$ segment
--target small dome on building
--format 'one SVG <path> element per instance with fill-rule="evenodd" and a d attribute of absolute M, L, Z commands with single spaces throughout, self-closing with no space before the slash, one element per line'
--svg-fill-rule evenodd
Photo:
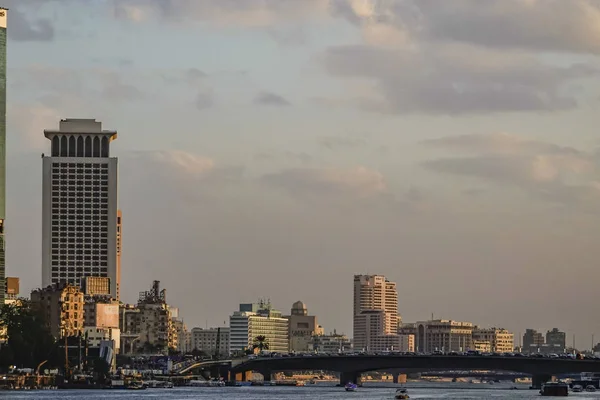
<path fill-rule="evenodd" d="M 305 304 L 301 301 L 298 301 L 293 304 L 291 311 L 291 315 L 308 315 L 307 308 Z"/>

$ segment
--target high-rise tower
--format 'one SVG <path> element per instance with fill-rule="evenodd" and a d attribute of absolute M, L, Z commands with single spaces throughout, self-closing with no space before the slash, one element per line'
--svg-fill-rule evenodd
<path fill-rule="evenodd" d="M 102 130 L 101 122 L 90 119 L 63 119 L 58 130 L 44 130 L 44 134 L 51 142 L 51 155 L 43 158 L 42 283 L 44 287 L 54 283 L 64 282 L 87 287 L 85 277 L 96 277 L 93 285 L 96 295 L 101 287 L 106 286 L 109 296 L 119 299 L 120 269 L 120 214 L 118 210 L 118 159 L 110 156 L 110 143 L 118 136 L 116 131 Z M 108 280 L 104 286 L 101 280 Z"/>
<path fill-rule="evenodd" d="M 7 39 L 7 17 L 8 9 L 0 7 L 0 305 L 5 302 L 5 226 L 6 174 L 6 71 Z"/>

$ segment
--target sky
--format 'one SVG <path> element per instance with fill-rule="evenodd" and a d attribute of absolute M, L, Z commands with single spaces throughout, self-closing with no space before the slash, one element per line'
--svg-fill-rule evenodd
<path fill-rule="evenodd" d="M 299 299 L 327 330 L 351 334 L 353 274 L 382 274 L 398 284 L 400 313 L 405 322 L 437 318 L 471 321 L 481 326 L 501 326 L 521 334 L 526 327 L 544 331 L 557 326 L 576 338 L 578 347 L 590 348 L 592 333 L 600 339 L 600 321 L 597 317 L 600 241 L 600 0 L 3 0 L 8 9 L 7 276 L 20 276 L 23 295 L 41 284 L 41 154 L 50 150 L 42 129 L 57 129 L 60 118 L 94 118 L 120 133 L 111 150 L 119 159 L 119 200 L 123 215 L 122 300 L 131 303 L 157 279 L 167 290 L 167 301 L 178 308 L 188 327 L 222 325 L 239 304 L 267 298 L 284 313 Z"/>

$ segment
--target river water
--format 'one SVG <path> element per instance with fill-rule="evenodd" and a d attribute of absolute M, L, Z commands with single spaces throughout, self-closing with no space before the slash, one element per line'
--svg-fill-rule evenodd
<path fill-rule="evenodd" d="M 142 391 L 110 390 L 79 390 L 0 392 L 0 399 L 5 400 L 89 400 L 114 399 L 164 399 L 168 400 L 207 399 L 253 400 L 308 399 L 333 399 L 337 400 L 356 399 L 365 400 L 394 399 L 395 387 L 391 385 L 383 385 L 367 384 L 356 392 L 345 392 L 343 388 L 336 387 L 332 385 L 313 385 L 302 387 L 245 387 L 199 388 L 150 389 Z M 540 397 L 538 390 L 528 390 L 526 385 L 517 385 L 519 390 L 508 390 L 513 384 L 498 384 L 493 387 L 482 384 L 445 384 L 409 383 L 407 387 L 411 399 L 491 399 L 495 400 L 508 399 L 532 399 Z M 589 399 L 600 399 L 599 393 L 571 393 L 570 397 Z"/>

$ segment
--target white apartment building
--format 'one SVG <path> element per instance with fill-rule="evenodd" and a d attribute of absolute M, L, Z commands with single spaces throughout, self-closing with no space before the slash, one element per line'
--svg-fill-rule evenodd
<path fill-rule="evenodd" d="M 90 276 L 110 278 L 110 296 L 119 299 L 120 268 L 118 259 L 120 255 L 120 224 L 118 220 L 118 161 L 116 157 L 110 157 L 110 144 L 117 136 L 117 131 L 103 130 L 101 123 L 92 119 L 65 119 L 60 121 L 58 130 L 44 130 L 44 134 L 51 142 L 50 156 L 43 156 L 42 230 L 42 286 L 46 287 L 55 283 L 65 282 L 82 287 L 84 278 Z"/>
<path fill-rule="evenodd" d="M 489 343 L 489 351 L 494 352 L 503 353 L 512 352 L 514 349 L 514 334 L 503 328 L 483 328 L 475 327 L 472 334 L 474 342 L 485 342 Z"/>
<path fill-rule="evenodd" d="M 230 352 L 252 349 L 255 338 L 259 336 L 265 336 L 269 345 L 269 351 L 274 352 L 289 352 L 289 320 L 282 317 L 281 312 L 271 309 L 269 305 L 264 308 L 259 309 L 255 312 L 251 311 L 236 311 L 230 318 Z M 239 308 L 242 309 L 242 304 Z"/>
<path fill-rule="evenodd" d="M 222 356 L 230 354 L 230 328 L 226 327 L 221 327 L 219 328 L 213 328 L 207 329 L 197 328 L 193 328 L 191 332 L 191 344 L 192 350 L 201 350 L 209 355 L 213 355 L 217 353 Z M 219 346 L 217 352 L 217 341 Z"/>

